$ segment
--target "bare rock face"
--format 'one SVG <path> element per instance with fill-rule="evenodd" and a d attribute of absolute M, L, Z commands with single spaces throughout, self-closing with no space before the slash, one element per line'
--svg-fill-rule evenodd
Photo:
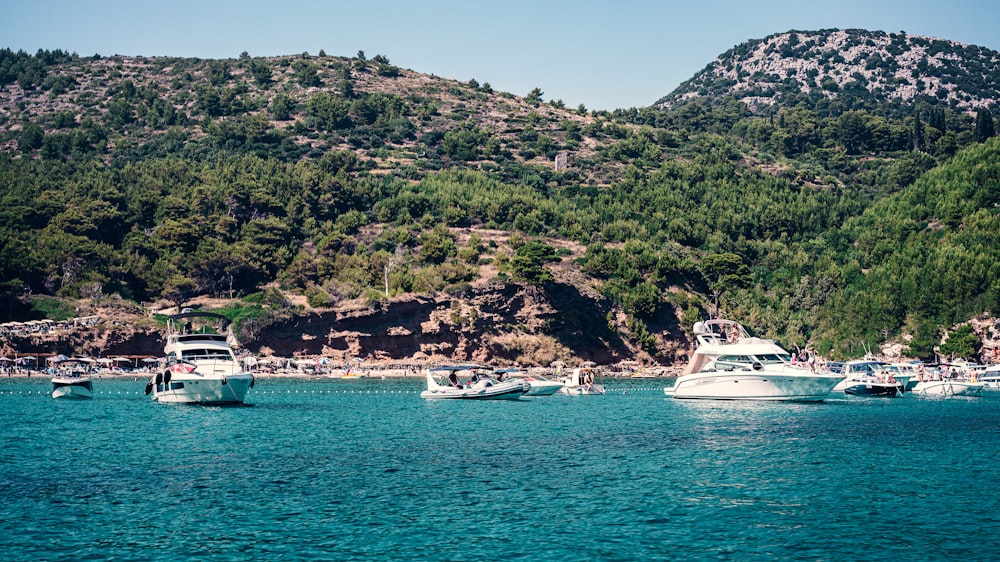
<path fill-rule="evenodd" d="M 325 356 L 342 362 L 357 358 L 372 361 L 462 361 L 529 366 L 547 366 L 557 360 L 569 364 L 586 361 L 609 365 L 624 360 L 641 359 L 646 363 L 671 364 L 687 349 L 687 341 L 671 309 L 648 325 L 655 335 L 657 351 L 654 357 L 631 342 L 618 312 L 597 291 L 583 292 L 577 285 L 554 283 L 546 286 L 488 283 L 467 288 L 462 293 L 399 297 L 379 304 L 298 313 L 239 334 L 239 347 L 254 354 L 286 356 Z M 0 341 L 0 352 L 8 354 L 84 354 L 94 356 L 162 356 L 164 334 L 139 313 L 128 317 L 119 314 L 94 326 Z"/>
<path fill-rule="evenodd" d="M 374 360 L 431 359 L 531 365 L 546 365 L 556 360 L 578 359 L 603 364 L 634 358 L 636 351 L 608 322 L 609 303 L 598 297 L 581 294 L 574 286 L 554 284 L 545 288 L 512 284 L 491 284 L 469 289 L 458 295 L 412 296 L 398 298 L 377 306 L 307 314 L 270 326 L 255 340 L 242 342 L 247 349 L 258 352 L 265 348 L 281 356 L 302 355 L 325 355 L 341 360 L 357 357 Z M 302 338 L 303 332 L 315 337 Z"/>

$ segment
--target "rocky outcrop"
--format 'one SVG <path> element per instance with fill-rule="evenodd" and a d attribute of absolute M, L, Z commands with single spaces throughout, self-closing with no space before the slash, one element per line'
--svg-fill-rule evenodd
<path fill-rule="evenodd" d="M 455 295 L 408 296 L 370 307 L 311 312 L 268 327 L 258 338 L 242 342 L 246 348 L 256 353 L 286 356 L 303 355 L 322 355 L 342 360 L 356 357 L 371 360 L 429 359 L 546 365 L 556 360 L 572 363 L 583 361 L 607 364 L 646 355 L 631 345 L 625 336 L 608 324 L 610 304 L 602 299 L 586 296 L 570 285 L 553 284 L 544 288 L 511 284 L 490 284 Z M 668 354 L 658 358 L 669 363 L 674 355 Z"/>
<path fill-rule="evenodd" d="M 359 305 L 289 314 L 238 337 L 241 348 L 257 355 L 300 356 L 325 356 L 341 362 L 357 357 L 369 361 L 467 361 L 528 366 L 546 366 L 558 360 L 571 365 L 589 361 L 599 364 L 613 364 L 623 360 L 641 359 L 645 364 L 672 364 L 687 348 L 687 341 L 671 308 L 648 325 L 656 335 L 659 352 L 655 357 L 631 343 L 618 310 L 597 292 L 585 291 L 572 284 L 554 283 L 544 287 L 518 284 L 484 283 L 455 294 L 409 295 L 369 306 Z M 160 328 L 150 326 L 146 316 L 118 312 L 114 318 L 77 330 L 28 335 L 0 341 L 0 353 L 20 355 L 84 354 L 95 356 L 162 356 L 163 334 Z"/>

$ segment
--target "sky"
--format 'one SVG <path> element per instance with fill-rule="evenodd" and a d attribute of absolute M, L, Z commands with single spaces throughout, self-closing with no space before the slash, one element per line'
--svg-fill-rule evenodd
<path fill-rule="evenodd" d="M 0 0 L 0 48 L 29 52 L 59 49 L 82 56 L 111 55 L 235 58 L 245 51 L 254 57 L 308 53 L 352 57 L 362 50 L 368 58 L 381 54 L 396 66 L 445 78 L 491 84 L 493 89 L 523 96 L 535 88 L 542 89 L 544 101 L 561 100 L 569 107 L 602 110 L 650 106 L 726 51 L 743 42 L 794 29 L 802 31 L 855 28 L 930 36 L 1000 50 L 1000 4 L 994 0 L 788 0 L 751 2 L 731 0 L 660 1 L 644 0 L 596 0 L 556 1 L 496 0 L 489 2 L 450 0 L 280 0 L 85 0 Z"/>

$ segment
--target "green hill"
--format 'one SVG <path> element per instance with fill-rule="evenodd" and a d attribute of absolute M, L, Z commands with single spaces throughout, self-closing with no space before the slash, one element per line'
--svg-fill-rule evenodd
<path fill-rule="evenodd" d="M 997 309 L 996 203 L 998 162 L 992 99 L 977 96 L 974 110 L 950 98 L 924 97 L 878 96 L 773 95 L 771 105 L 750 104 L 727 91 L 681 86 L 670 104 L 597 113 L 545 100 L 539 88 L 521 97 L 476 82 L 461 83 L 394 67 L 383 56 L 346 58 L 307 54 L 263 59 L 83 58 L 62 52 L 16 53 L 3 49 L 0 58 L 0 275 L 3 284 L 1 320 L 29 318 L 31 296 L 46 295 L 97 302 L 117 297 L 143 303 L 187 302 L 198 297 L 236 299 L 265 312 L 246 325 L 254 337 L 299 315 L 369 307 L 386 312 L 371 329 L 410 338 L 421 324 L 451 324 L 466 358 L 535 357 L 538 362 L 602 345 L 601 359 L 632 357 L 667 363 L 683 356 L 685 328 L 717 308 L 791 347 L 810 345 L 835 356 L 857 354 L 866 345 L 916 335 L 915 349 L 926 356 L 944 328 Z M 934 42 L 937 59 L 957 68 L 983 67 L 984 50 Z M 518 299 L 531 314 L 496 306 L 491 299 L 512 298 L 502 287 L 522 287 Z M 395 310 L 420 310 L 423 317 L 393 322 Z M 527 353 L 542 340 L 549 341 L 546 353 Z M 439 304 L 404 305 L 431 296 Z"/>

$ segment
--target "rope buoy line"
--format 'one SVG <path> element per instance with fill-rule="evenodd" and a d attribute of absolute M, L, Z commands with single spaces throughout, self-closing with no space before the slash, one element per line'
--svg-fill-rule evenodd
<path fill-rule="evenodd" d="M 252 395 L 313 394 L 352 395 L 384 395 L 389 394 L 412 395 L 422 392 L 422 388 L 413 390 L 397 389 L 349 389 L 328 388 L 324 389 L 289 389 L 285 390 L 263 389 L 257 389 L 248 396 L 252 399 Z M 663 386 L 626 387 L 612 387 L 606 388 L 606 394 L 617 394 L 626 396 L 630 394 L 645 393 L 663 394 Z M 33 395 L 51 397 L 51 389 L 39 390 L 12 390 L 0 389 L 0 396 L 13 395 Z M 133 390 L 116 390 L 112 391 L 100 390 L 94 392 L 94 396 L 105 395 L 141 395 L 149 393 L 140 388 Z"/>

